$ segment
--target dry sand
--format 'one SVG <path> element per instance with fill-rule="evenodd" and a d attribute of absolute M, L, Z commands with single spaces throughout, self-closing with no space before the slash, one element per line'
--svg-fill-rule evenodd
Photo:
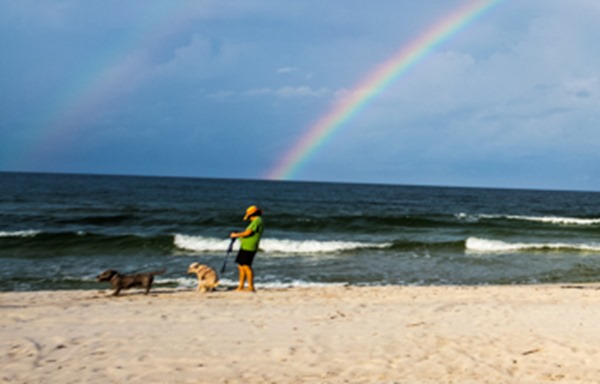
<path fill-rule="evenodd" d="M 158 290 L 145 297 L 140 291 L 127 291 L 120 297 L 110 297 L 107 291 L 62 291 L 0 294 L 0 382 L 33 383 L 471 383 L 600 383 L 600 291 L 597 285 L 557 286 L 451 287 L 341 287 L 263 290 L 254 294 L 225 291 L 208 294 L 185 291 Z"/>

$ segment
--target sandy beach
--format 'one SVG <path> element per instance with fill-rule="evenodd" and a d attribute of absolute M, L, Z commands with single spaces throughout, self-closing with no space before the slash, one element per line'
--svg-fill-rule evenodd
<path fill-rule="evenodd" d="M 597 285 L 553 285 L 549 286 L 425 287 L 344 287 L 271 289 L 250 293 L 223 291 L 205 294 L 188 291 L 155 290 L 148 297 L 136 290 L 126 291 L 121 297 L 111 297 L 108 291 L 57 291 L 0 293 L 0 381 L 4 383 L 409 383 L 598 383 L 600 378 L 600 291 Z"/>

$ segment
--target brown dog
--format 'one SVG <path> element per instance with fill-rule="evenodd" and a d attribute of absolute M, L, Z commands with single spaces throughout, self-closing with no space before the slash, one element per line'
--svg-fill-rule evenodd
<path fill-rule="evenodd" d="M 143 287 L 145 290 L 145 294 L 148 294 L 152 285 L 155 275 L 159 275 L 165 273 L 166 269 L 159 271 L 144 273 L 140 273 L 129 275 L 124 275 L 115 270 L 109 269 L 97 276 L 97 281 L 102 282 L 107 281 L 111 283 L 111 287 L 116 291 L 112 292 L 115 297 L 123 289 L 128 289 L 134 287 Z"/>
<path fill-rule="evenodd" d="M 188 267 L 188 272 L 189 274 L 193 273 L 197 275 L 198 281 L 198 286 L 197 291 L 202 292 L 213 291 L 218 284 L 218 276 L 215 270 L 211 267 L 195 262 Z"/>

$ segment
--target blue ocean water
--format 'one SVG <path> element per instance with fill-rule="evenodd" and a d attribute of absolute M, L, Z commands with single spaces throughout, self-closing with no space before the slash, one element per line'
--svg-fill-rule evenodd
<path fill-rule="evenodd" d="M 247 205 L 256 204 L 264 210 L 265 233 L 255 265 L 257 288 L 330 284 L 382 285 L 415 285 L 528 284 L 563 282 L 594 282 L 600 277 L 600 193 L 321 183 L 176 178 L 42 174 L 0 173 L 0 290 L 104 289 L 107 285 L 95 282 L 94 277 L 104 269 L 111 268 L 124 272 L 148 271 L 167 268 L 167 273 L 156 278 L 158 287 L 195 287 L 195 276 L 186 274 L 187 266 L 196 261 L 219 269 L 228 256 L 228 270 L 221 276 L 224 287 L 237 281 L 234 253 L 227 255 L 228 233 L 245 228 L 242 218 Z"/>

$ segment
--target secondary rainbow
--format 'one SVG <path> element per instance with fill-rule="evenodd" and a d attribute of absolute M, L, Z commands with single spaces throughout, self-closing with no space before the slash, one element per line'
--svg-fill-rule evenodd
<path fill-rule="evenodd" d="M 134 89 L 139 86 L 144 79 L 140 73 L 143 63 L 152 52 L 159 51 L 169 38 L 184 28 L 186 18 L 199 7 L 196 3 L 183 0 L 174 0 L 150 5 L 140 10 L 141 16 L 136 29 L 124 36 L 105 52 L 100 52 L 97 57 L 90 58 L 79 70 L 71 74 L 70 80 L 57 89 L 54 101 L 44 109 L 32 112 L 34 122 L 30 128 L 31 133 L 28 140 L 23 142 L 22 148 L 14 148 L 8 168 L 21 169 L 34 169 L 42 162 L 47 162 L 65 149 L 75 147 L 76 139 L 84 137 L 94 124 L 94 120 L 105 118 L 117 103 L 118 95 Z"/>
<path fill-rule="evenodd" d="M 266 178 L 277 180 L 291 179 L 294 175 L 333 135 L 337 130 L 358 113 L 376 96 L 420 61 L 431 51 L 463 29 L 503 0 L 477 0 L 469 2 L 454 10 L 436 23 L 399 51 L 387 61 L 380 65 L 360 82 L 349 95 L 336 104 L 324 115 L 317 120 L 279 162 L 276 166 L 267 173 Z"/>

